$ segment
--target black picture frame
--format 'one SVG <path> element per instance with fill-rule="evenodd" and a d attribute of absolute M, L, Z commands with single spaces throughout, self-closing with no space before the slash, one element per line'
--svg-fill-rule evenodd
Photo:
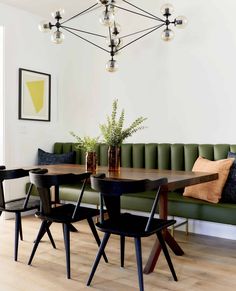
<path fill-rule="evenodd" d="M 22 68 L 19 68 L 19 94 L 18 119 L 24 120 L 43 121 L 47 122 L 51 121 L 51 75 L 46 73 L 30 70 Z"/>

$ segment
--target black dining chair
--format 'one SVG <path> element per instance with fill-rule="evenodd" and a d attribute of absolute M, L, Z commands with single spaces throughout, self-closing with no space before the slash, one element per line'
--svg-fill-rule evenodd
<path fill-rule="evenodd" d="M 31 264 L 39 243 L 45 233 L 52 223 L 61 223 L 63 228 L 64 241 L 66 255 L 67 277 L 69 280 L 71 276 L 70 265 L 70 232 L 71 224 L 86 219 L 98 246 L 100 246 L 100 239 L 93 221 L 93 218 L 99 215 L 99 210 L 86 207 L 80 205 L 82 200 L 83 195 L 86 184 L 91 174 L 88 172 L 80 174 L 47 174 L 47 169 L 35 171 L 30 172 L 30 180 L 37 188 L 41 200 L 42 206 L 41 210 L 35 215 L 42 220 L 42 222 L 31 254 L 27 265 Z M 70 184 L 70 185 L 79 183 L 83 180 L 83 184 L 80 193 L 78 193 L 78 199 L 76 204 L 66 203 L 55 207 L 51 202 L 50 188 L 53 187 L 57 188 L 56 191 L 58 191 L 60 185 Z M 108 262 L 106 255 L 103 253 L 104 260 Z"/>
<path fill-rule="evenodd" d="M 31 197 L 32 184 L 29 188 L 26 196 L 12 200 L 6 201 L 5 193 L 4 188 L 4 181 L 23 178 L 29 176 L 29 170 L 20 169 L 16 169 L 6 170 L 4 166 L 0 166 L 0 216 L 2 212 L 9 212 L 15 214 L 15 233 L 14 256 L 14 260 L 17 261 L 18 257 L 18 252 L 19 236 L 22 241 L 23 239 L 22 225 L 21 218 L 21 213 L 26 212 L 32 210 L 38 210 L 40 207 L 40 200 L 36 197 Z"/>
<path fill-rule="evenodd" d="M 154 217 L 159 199 L 160 190 L 166 189 L 167 182 L 166 178 L 159 179 L 154 181 L 146 180 L 140 180 L 136 181 L 130 180 L 121 180 L 106 178 L 104 174 L 103 176 L 91 176 L 91 187 L 100 193 L 101 208 L 100 221 L 96 225 L 99 230 L 105 233 L 90 274 L 87 284 L 88 287 L 92 280 L 101 257 L 104 251 L 111 234 L 118 235 L 120 236 L 121 256 L 121 266 L 124 267 L 125 247 L 125 237 L 133 237 L 135 242 L 136 255 L 139 283 L 140 291 L 144 291 L 142 262 L 141 241 L 141 237 L 147 237 L 152 235 L 156 235 L 159 241 L 163 251 L 174 280 L 177 281 L 177 277 L 164 239 L 163 234 L 168 227 L 175 224 L 175 220 L 158 219 Z M 151 210 L 148 217 L 140 216 L 125 212 L 126 213 L 121 213 L 116 206 L 120 204 L 119 200 L 121 195 L 128 193 L 146 192 L 147 191 L 155 191 L 156 193 Z M 110 218 L 104 219 L 103 210 L 103 200 L 105 203 Z"/>

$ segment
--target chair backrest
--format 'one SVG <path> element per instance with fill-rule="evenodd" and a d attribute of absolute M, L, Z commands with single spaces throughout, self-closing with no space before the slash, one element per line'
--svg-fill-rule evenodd
<path fill-rule="evenodd" d="M 29 171 L 31 170 L 20 169 L 22 168 L 16 169 L 6 170 L 4 166 L 1 166 L 0 171 L 0 207 L 5 208 L 5 201 L 3 184 L 4 180 L 8 180 L 21 178 L 29 176 Z"/>
<path fill-rule="evenodd" d="M 57 189 L 59 189 L 60 185 L 71 184 L 77 184 L 82 181 L 84 181 L 80 194 L 78 198 L 74 214 L 74 216 L 81 202 L 85 186 L 86 183 L 91 174 L 91 173 L 87 172 L 79 174 L 74 174 L 70 173 L 66 174 L 51 174 L 46 172 L 49 172 L 45 169 L 41 169 L 43 170 L 31 171 L 30 174 L 30 182 L 36 186 L 42 203 L 42 207 L 41 211 L 43 215 L 50 215 L 51 213 L 52 207 L 51 193 L 50 188 L 54 186 Z"/>
<path fill-rule="evenodd" d="M 105 195 L 120 195 L 129 193 L 133 193 L 149 191 L 158 189 L 158 187 L 163 185 L 167 183 L 167 179 L 163 178 L 155 180 L 149 180 L 145 179 L 141 180 L 116 179 L 108 178 L 104 175 L 98 174 L 100 175 L 95 175 L 91 176 L 91 187 L 95 190 L 99 192 L 101 192 Z"/>
<path fill-rule="evenodd" d="M 99 192 L 101 196 L 109 195 L 110 196 L 120 196 L 124 194 L 143 192 L 150 191 L 155 191 L 156 193 L 153 203 L 152 208 L 150 211 L 149 218 L 147 222 L 146 229 L 144 230 L 148 231 L 151 224 L 153 218 L 155 214 L 159 198 L 159 194 L 162 186 L 164 191 L 168 188 L 163 186 L 166 186 L 168 182 L 167 178 L 162 178 L 155 180 L 146 180 L 148 179 L 140 180 L 135 180 L 114 179 L 108 178 L 104 175 L 97 175 L 91 176 L 91 187 L 95 190 Z M 102 217 L 104 215 L 101 215 L 101 219 Z"/>

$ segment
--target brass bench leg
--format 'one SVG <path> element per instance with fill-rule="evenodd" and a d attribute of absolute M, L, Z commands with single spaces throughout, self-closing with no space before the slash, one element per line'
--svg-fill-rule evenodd
<path fill-rule="evenodd" d="M 174 238 L 174 232 L 175 228 L 173 224 L 171 227 L 171 234 Z M 174 215 L 172 218 L 173 219 L 175 219 Z"/>
<path fill-rule="evenodd" d="M 189 228 L 188 219 L 186 219 L 186 236 L 188 236 L 189 232 Z"/>
<path fill-rule="evenodd" d="M 185 235 L 188 236 L 189 232 L 188 218 L 186 218 L 186 220 L 178 224 L 172 225 L 171 230 L 171 234 L 174 238 L 174 235 L 175 229 L 183 225 L 185 225 Z M 174 215 L 173 218 L 174 219 L 175 219 Z"/>
<path fill-rule="evenodd" d="M 96 216 L 96 223 L 99 223 L 99 216 Z M 99 209 L 99 205 L 97 203 L 96 208 L 98 211 Z"/>

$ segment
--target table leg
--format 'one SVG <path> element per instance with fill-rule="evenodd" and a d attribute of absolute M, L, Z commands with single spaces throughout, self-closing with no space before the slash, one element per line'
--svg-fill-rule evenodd
<path fill-rule="evenodd" d="M 114 219 L 119 218 L 120 214 L 120 196 L 113 196 L 105 195 L 103 196 L 104 200 L 108 215 L 110 219 Z"/>
<path fill-rule="evenodd" d="M 184 252 L 174 238 L 170 233 L 168 230 L 167 230 L 165 234 L 165 240 L 166 242 L 175 254 L 176 255 L 181 256 L 185 253 Z"/>
<path fill-rule="evenodd" d="M 155 243 L 152 249 L 147 262 L 144 269 L 144 273 L 147 274 L 151 273 L 154 269 L 159 256 L 161 251 L 161 247 L 159 241 L 156 239 Z M 159 200 L 159 212 L 160 218 L 165 219 L 167 219 L 168 211 L 168 201 L 167 197 L 168 193 L 168 189 L 166 187 L 161 189 Z M 173 251 L 175 254 L 180 256 L 184 254 L 184 252 L 183 251 L 174 238 L 169 232 L 168 230 L 165 230 L 163 234 L 164 238 L 166 242 Z"/>
<path fill-rule="evenodd" d="M 149 274 L 149 273 L 153 272 L 154 269 L 159 256 L 161 251 L 161 247 L 159 242 L 156 238 L 155 243 L 150 254 L 147 262 L 145 266 L 143 271 L 145 274 Z"/>

